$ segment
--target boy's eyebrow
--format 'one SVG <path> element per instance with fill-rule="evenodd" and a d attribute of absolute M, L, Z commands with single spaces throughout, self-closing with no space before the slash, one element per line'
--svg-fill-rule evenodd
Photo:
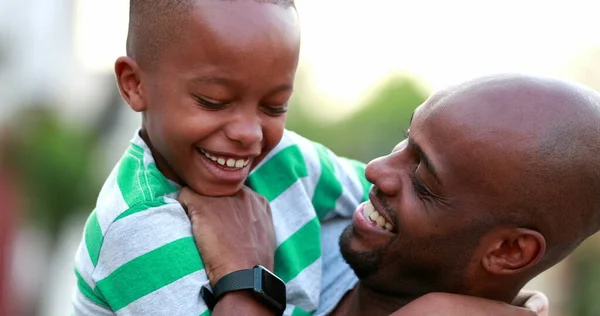
<path fill-rule="evenodd" d="M 193 79 L 192 81 L 196 82 L 209 83 L 213 83 L 225 85 L 229 85 L 233 83 L 232 80 L 225 78 L 219 77 L 215 77 L 212 76 L 208 77 L 198 77 Z"/>
<path fill-rule="evenodd" d="M 218 84 L 227 86 L 231 86 L 237 83 L 233 80 L 226 78 L 220 77 L 208 76 L 206 77 L 198 77 L 193 79 L 192 81 L 202 83 L 207 83 Z M 272 89 L 270 93 L 274 93 L 282 91 L 293 90 L 293 84 L 284 83 Z"/>

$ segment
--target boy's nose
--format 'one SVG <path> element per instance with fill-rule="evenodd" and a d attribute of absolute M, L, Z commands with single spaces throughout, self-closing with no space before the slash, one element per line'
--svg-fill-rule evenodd
<path fill-rule="evenodd" d="M 247 115 L 245 116 L 241 116 L 237 119 L 231 122 L 227 126 L 225 130 L 226 135 L 229 139 L 240 143 L 245 147 L 249 147 L 256 144 L 261 142 L 263 137 L 262 126 L 259 118 L 253 115 Z"/>

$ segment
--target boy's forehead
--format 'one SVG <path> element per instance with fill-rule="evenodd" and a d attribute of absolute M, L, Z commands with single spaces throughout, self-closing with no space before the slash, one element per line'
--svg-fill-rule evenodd
<path fill-rule="evenodd" d="M 206 61 L 217 65 L 228 56 L 237 56 L 233 59 L 242 62 L 238 57 L 254 58 L 258 54 L 268 59 L 278 55 L 291 53 L 295 55 L 299 47 L 300 34 L 298 20 L 294 10 L 267 3 L 262 3 L 252 0 L 233 1 L 213 0 L 200 0 L 197 5 L 191 11 L 186 23 L 185 27 L 179 29 L 174 36 L 178 36 L 182 39 L 178 41 L 170 48 L 169 60 L 176 56 L 183 62 L 182 55 L 194 60 L 201 57 Z M 235 66 L 228 62 L 227 66 Z"/>
<path fill-rule="evenodd" d="M 127 45 L 128 56 L 132 56 L 139 62 L 146 64 L 158 61 L 159 55 L 174 44 L 184 41 L 185 47 L 189 47 L 189 43 L 198 43 L 203 41 L 207 44 L 205 40 L 209 32 L 218 32 L 217 44 L 223 44 L 229 37 L 240 37 L 266 33 L 271 35 L 275 32 L 285 33 L 290 29 L 299 29 L 296 12 L 292 1 L 228 0 L 130 0 L 130 18 Z M 231 38 L 230 42 L 238 43 Z"/>

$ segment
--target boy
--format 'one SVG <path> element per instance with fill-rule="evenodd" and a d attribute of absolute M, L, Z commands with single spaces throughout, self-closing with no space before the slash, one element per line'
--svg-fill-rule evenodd
<path fill-rule="evenodd" d="M 292 91 L 299 50 L 299 25 L 292 1 L 132 0 L 130 4 L 130 24 L 127 43 L 127 56 L 116 60 L 115 72 L 122 96 L 132 109 L 143 114 L 142 128 L 134 136 L 130 146 L 103 186 L 96 205 L 86 224 L 83 240 L 76 256 L 77 291 L 74 299 L 75 315 L 206 315 L 210 313 L 199 293 L 202 286 L 208 284 L 207 274 L 193 240 L 190 221 L 176 199 L 181 186 L 187 186 L 197 193 L 212 196 L 233 195 L 246 183 L 269 200 L 276 233 L 276 245 L 274 271 L 287 285 L 287 316 L 330 311 L 357 279 L 340 258 L 336 240 L 343 227 L 335 217 L 349 217 L 355 206 L 365 199 L 368 185 L 363 177 L 364 167 L 351 161 L 334 157 L 328 150 L 284 129 L 287 103 Z M 222 315 L 237 308 L 260 313 L 262 306 L 250 298 L 232 295 L 221 307 Z"/>

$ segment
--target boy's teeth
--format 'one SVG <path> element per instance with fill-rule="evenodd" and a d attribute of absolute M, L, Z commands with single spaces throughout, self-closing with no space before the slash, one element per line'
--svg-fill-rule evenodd
<path fill-rule="evenodd" d="M 394 227 L 391 223 L 387 222 L 385 218 L 379 214 L 379 212 L 375 210 L 371 202 L 367 201 L 364 206 L 363 211 L 364 216 L 379 227 L 388 231 L 392 231 Z"/>
<path fill-rule="evenodd" d="M 226 163 L 228 167 L 233 167 L 235 164 L 235 160 L 230 158 L 226 161 Z"/>
<path fill-rule="evenodd" d="M 220 165 L 230 167 L 240 168 L 244 167 L 248 165 L 250 161 L 249 159 L 238 159 L 218 157 L 212 155 L 202 150 L 202 152 L 206 157 Z"/>

